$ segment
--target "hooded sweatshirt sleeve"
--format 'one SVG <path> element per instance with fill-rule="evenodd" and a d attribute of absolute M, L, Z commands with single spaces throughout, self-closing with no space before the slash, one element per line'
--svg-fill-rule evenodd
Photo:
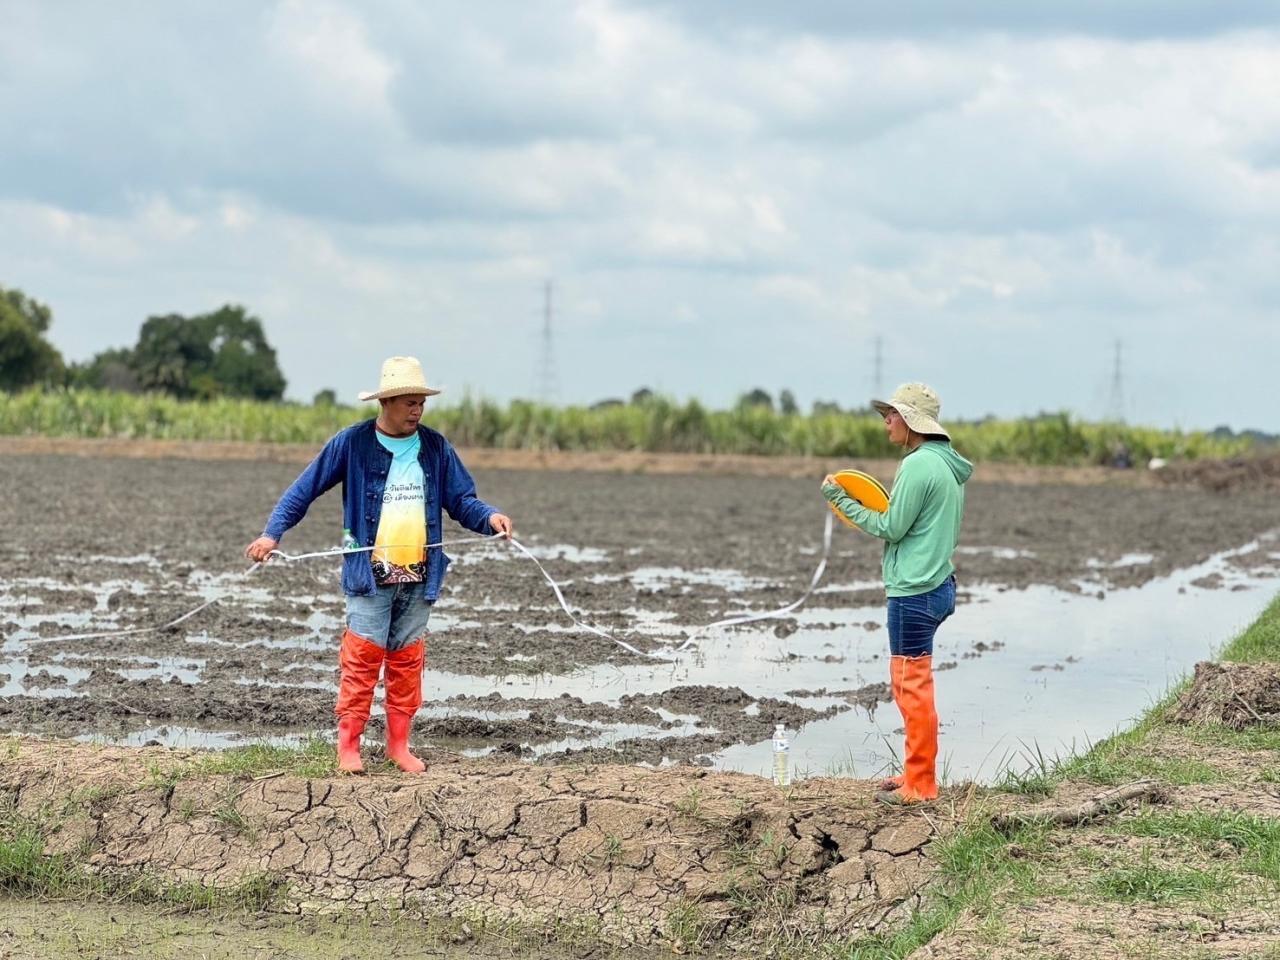
<path fill-rule="evenodd" d="M 900 541 L 912 527 L 921 511 L 929 482 L 927 472 L 919 471 L 909 458 L 903 462 L 893 487 L 888 510 L 882 513 L 868 509 L 852 498 L 838 484 L 830 483 L 824 484 L 822 491 L 826 499 L 847 519 L 869 534 L 892 543 Z"/>

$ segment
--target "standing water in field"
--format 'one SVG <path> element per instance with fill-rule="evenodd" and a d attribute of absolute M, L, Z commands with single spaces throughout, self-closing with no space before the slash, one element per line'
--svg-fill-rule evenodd
<path fill-rule="evenodd" d="M 244 561 L 226 536 L 259 515 L 298 472 L 293 464 L 97 460 L 89 471 L 80 458 L 16 457 L 3 462 L 9 490 L 31 489 L 53 474 L 47 510 L 32 515 L 17 497 L 0 504 L 11 568 L 0 587 L 0 729 L 117 741 L 217 747 L 248 740 L 288 742 L 332 734 L 336 648 L 344 612 L 334 562 L 270 565 L 246 580 Z M 772 735 L 780 722 L 788 735 L 788 779 L 832 773 L 872 777 L 891 765 L 900 719 L 890 697 L 878 544 L 851 531 L 837 529 L 825 576 L 804 607 L 783 619 L 702 634 L 673 664 L 642 659 L 571 625 L 532 561 L 498 542 L 461 547 L 431 619 L 424 707 L 414 727 L 414 746 L 547 762 L 696 762 L 773 777 Z M 1263 491 L 1200 499 L 1189 512 L 1183 492 L 1145 488 L 983 484 L 973 484 L 959 556 L 960 607 L 940 630 L 935 658 L 943 767 L 948 778 L 993 778 L 1024 751 L 1051 755 L 1101 738 L 1141 712 L 1176 679 L 1252 619 L 1273 593 L 1280 543 L 1258 530 L 1259 518 L 1274 515 L 1274 495 Z M 643 476 L 491 470 L 481 480 L 500 505 L 528 520 L 519 537 L 560 584 L 577 617 L 643 648 L 680 645 L 691 629 L 727 617 L 779 609 L 804 593 L 820 557 L 825 512 L 813 479 L 733 476 Z M 330 548 L 341 535 L 340 517 L 322 501 L 291 535 L 286 550 L 299 553 Z M 161 625 L 215 597 L 218 602 L 176 629 L 66 643 L 59 636 Z M 112 511 L 77 511 L 85 502 L 113 504 Z"/>

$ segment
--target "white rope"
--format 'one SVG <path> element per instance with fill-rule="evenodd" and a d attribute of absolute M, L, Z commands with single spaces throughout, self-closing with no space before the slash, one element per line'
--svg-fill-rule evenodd
<path fill-rule="evenodd" d="M 292 555 L 277 549 L 271 550 L 267 557 L 276 556 L 288 562 L 293 562 L 305 559 L 334 556 L 400 548 L 415 548 L 417 545 L 376 545 L 365 547 L 335 548 L 328 550 Z M 502 534 L 493 534 L 438 542 L 425 545 L 424 550 L 468 543 L 472 543 L 492 540 L 502 536 Z"/>
<path fill-rule="evenodd" d="M 684 651 L 701 634 L 714 629 L 777 618 L 789 614 L 804 604 L 813 592 L 823 575 L 829 557 L 833 530 L 833 514 L 828 513 L 824 527 L 822 555 L 808 587 L 799 599 L 777 610 L 723 619 L 692 630 L 683 643 L 674 650 L 678 653 Z M 551 577 L 537 558 L 523 545 L 513 539 L 509 543 L 535 563 L 554 592 L 562 609 L 572 622 L 581 629 L 609 640 L 631 653 L 668 662 L 674 662 L 672 658 L 664 655 L 660 652 L 645 652 L 595 626 L 586 623 L 576 617 L 568 605 L 559 584 Z"/>
<path fill-rule="evenodd" d="M 581 629 L 612 641 L 623 649 L 636 655 L 670 662 L 670 658 L 654 653 L 642 651 L 628 643 L 613 636 L 601 629 L 581 621 L 573 614 L 566 601 L 559 584 L 551 577 L 538 559 L 522 544 L 513 539 L 509 542 L 536 565 L 553 590 L 562 609 L 572 622 Z"/>
<path fill-rule="evenodd" d="M 677 649 L 677 653 L 685 650 L 698 635 L 714 629 L 781 617 L 794 611 L 804 604 L 816 588 L 824 572 L 829 558 L 832 539 L 834 514 L 828 513 L 824 527 L 822 556 L 808 587 L 800 598 L 792 603 L 773 611 L 719 620 L 694 630 Z"/>
<path fill-rule="evenodd" d="M 116 631 L 108 631 L 78 634 L 48 638 L 33 638 L 29 643 L 49 643 L 120 637 L 167 630 L 183 622 L 218 602 L 219 598 L 214 598 L 164 624 Z M 326 557 L 413 545 L 378 545 L 371 547 L 339 548 L 296 555 L 291 555 L 277 549 L 269 552 L 268 557 L 277 556 L 288 562 L 318 557 Z M 473 537 L 428 544 L 423 549 L 439 548 L 457 544 L 492 540 L 502 535 L 501 534 Z M 265 565 L 267 561 L 254 563 L 240 574 L 240 578 L 246 578 Z"/>
<path fill-rule="evenodd" d="M 799 599 L 776 610 L 722 619 L 691 630 L 690 634 L 674 652 L 679 653 L 688 648 L 698 636 L 711 630 L 782 617 L 796 610 L 806 602 L 816 588 L 824 572 L 830 555 L 833 527 L 833 515 L 828 513 L 824 526 L 822 554 L 808 587 Z M 673 663 L 673 658 L 663 655 L 671 647 L 664 647 L 660 651 L 646 652 L 578 618 L 568 605 L 560 585 L 531 551 L 517 540 L 510 538 L 509 543 L 535 564 L 553 591 L 565 615 L 580 629 L 608 640 L 634 655 Z M 218 598 L 214 598 L 162 625 L 49 638 L 36 638 L 29 642 L 59 642 L 127 636 L 170 629 L 218 602 Z M 267 557 L 279 557 L 286 563 L 321 557 L 329 557 L 389 548 L 383 545 L 372 547 L 343 548 L 293 555 L 273 549 Z M 425 549 L 495 540 L 504 535 L 494 534 L 426 544 Z M 239 576 L 245 578 L 266 565 L 267 561 L 254 563 Z"/>
<path fill-rule="evenodd" d="M 159 631 L 175 626 L 192 617 L 212 605 L 218 602 L 216 597 L 187 612 L 163 625 L 135 628 L 118 631 L 111 631 L 79 634 L 49 638 L 34 638 L 28 643 L 46 643 L 117 637 Z"/>

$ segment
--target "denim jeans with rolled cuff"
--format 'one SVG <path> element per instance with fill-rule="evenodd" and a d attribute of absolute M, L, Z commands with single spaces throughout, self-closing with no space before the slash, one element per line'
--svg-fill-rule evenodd
<path fill-rule="evenodd" d="M 953 574 L 937 587 L 926 593 L 905 597 L 889 597 L 887 623 L 890 640 L 890 651 L 893 656 L 917 657 L 932 655 L 934 637 L 938 628 L 955 610 L 956 594 L 956 582 Z"/>
<path fill-rule="evenodd" d="M 368 596 L 346 596 L 346 622 L 349 630 L 390 652 L 400 650 L 426 634 L 427 626 L 433 603 L 423 598 L 422 583 L 412 582 L 377 586 L 375 594 Z"/>

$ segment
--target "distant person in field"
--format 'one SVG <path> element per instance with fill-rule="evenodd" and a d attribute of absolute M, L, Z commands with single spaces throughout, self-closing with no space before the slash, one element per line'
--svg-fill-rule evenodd
<path fill-rule="evenodd" d="M 348 427 L 333 437 L 281 497 L 260 536 L 246 547 L 246 557 L 264 563 L 286 532 L 302 520 L 312 502 L 340 482 L 343 486 L 344 547 L 375 549 L 344 554 L 341 585 L 346 596 L 346 624 L 339 655 L 341 675 L 337 701 L 339 769 L 350 772 L 361 772 L 360 739 L 366 724 L 379 674 L 383 675 L 386 715 L 386 755 L 407 773 L 424 772 L 425 764 L 408 750 L 413 717 L 421 705 L 427 623 L 450 561 L 440 548 L 427 546 L 442 541 L 442 509 L 461 525 L 476 533 L 512 536 L 512 520 L 477 496 L 474 481 L 449 442 L 438 432 L 421 425 L 426 397 L 441 392 L 428 387 L 418 359 L 394 356 L 383 363 L 379 390 L 358 394 L 361 401 L 377 400 L 381 408 L 377 417 Z"/>
<path fill-rule="evenodd" d="M 900 385 L 888 401 L 872 401 L 882 417 L 890 442 L 907 450 L 892 487 L 888 511 L 874 512 L 850 497 L 830 474 L 823 480 L 822 493 L 833 506 L 863 531 L 885 540 L 882 568 L 888 603 L 887 623 L 890 643 L 891 692 L 905 722 L 904 774 L 883 781 L 877 799 L 890 804 L 910 804 L 937 798 L 936 768 L 938 727 L 932 669 L 933 640 L 939 625 L 955 611 L 956 590 L 953 560 L 964 509 L 966 483 L 974 466 L 952 448 L 948 432 L 939 424 L 940 403 L 937 393 L 922 383 Z"/>

